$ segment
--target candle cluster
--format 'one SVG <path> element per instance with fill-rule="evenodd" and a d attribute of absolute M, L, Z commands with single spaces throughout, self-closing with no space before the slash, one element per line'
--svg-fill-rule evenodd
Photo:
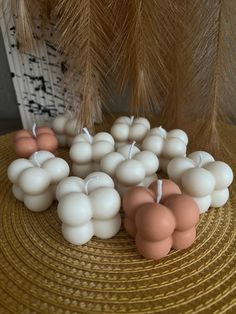
<path fill-rule="evenodd" d="M 228 188 L 233 180 L 233 174 L 232 170 L 225 162 L 219 161 L 214 161 L 214 158 L 208 153 L 199 151 L 191 154 L 186 157 L 175 158 L 169 163 L 167 171 L 169 178 L 176 182 L 186 194 L 191 195 L 198 205 L 201 213 L 206 212 L 211 207 L 217 208 L 223 206 L 227 201 L 229 197 L 229 192 Z"/>
<path fill-rule="evenodd" d="M 9 165 L 7 173 L 9 179 L 13 184 L 12 191 L 14 196 L 19 200 L 23 202 L 28 209 L 35 212 L 43 211 L 50 207 L 55 197 L 55 187 L 61 180 L 69 175 L 69 167 L 64 159 L 56 157 L 51 153 L 47 151 L 40 151 L 35 153 L 28 159 L 21 158 L 14 161 Z"/>
<path fill-rule="evenodd" d="M 100 170 L 100 161 L 102 157 L 115 150 L 115 143 L 113 138 L 110 134 L 106 132 L 102 132 L 98 133 L 94 136 L 90 135 L 90 134 L 86 128 L 84 128 L 84 133 L 77 135 L 74 139 L 69 153 L 70 157 L 73 162 L 72 169 L 73 174 L 80 177 L 84 178 L 92 172 L 95 171 Z"/>
<path fill-rule="evenodd" d="M 125 213 L 125 227 L 128 233 L 135 238 L 137 248 L 141 255 L 149 259 L 160 259 L 167 255 L 172 248 L 179 250 L 187 248 L 194 242 L 196 235 L 196 225 L 199 219 L 199 210 L 197 205 L 191 197 L 182 194 L 178 186 L 173 182 L 169 180 L 159 180 L 151 185 L 149 189 L 144 187 L 135 187 L 131 189 L 124 195 L 123 202 L 123 206 Z"/>
<path fill-rule="evenodd" d="M 147 134 L 143 140 L 141 145 L 141 149 L 151 151 L 157 155 L 160 159 L 160 166 L 162 171 L 166 172 L 168 164 L 172 158 L 186 155 L 188 140 L 188 136 L 183 130 L 179 129 L 175 129 L 168 132 L 162 127 L 157 127 L 151 129 Z"/>
<path fill-rule="evenodd" d="M 13 139 L 16 155 L 20 157 L 27 158 L 30 156 L 35 152 L 41 150 L 49 151 L 50 152 L 55 153 L 58 147 L 58 143 L 57 139 L 53 130 L 48 127 L 42 127 L 36 128 L 36 124 L 34 124 L 32 128 L 32 131 L 24 130 L 17 131 Z"/>
<path fill-rule="evenodd" d="M 150 123 L 147 119 L 142 117 L 138 118 L 122 116 L 115 120 L 115 121 L 111 129 L 111 133 L 115 140 L 116 144 L 116 148 L 119 148 L 126 144 L 132 143 L 134 140 L 139 145 L 147 133 L 150 129 Z"/>
<path fill-rule="evenodd" d="M 149 151 L 140 151 L 140 149 L 135 146 L 135 141 L 131 145 L 127 144 L 121 147 L 115 152 L 110 153 L 105 155 L 101 160 L 101 170 L 113 177 L 116 183 L 116 187 L 122 195 L 122 191 L 132 186 L 139 185 L 146 185 L 151 183 L 156 177 L 156 173 L 158 169 L 159 165 L 158 159 L 154 153 Z"/>
<path fill-rule="evenodd" d="M 87 243 L 94 235 L 99 238 L 104 239 L 108 239 L 114 236 L 120 230 L 121 220 L 119 212 L 121 205 L 121 200 L 119 194 L 114 188 L 114 182 L 108 175 L 102 172 L 95 172 L 87 176 L 85 180 L 77 177 L 70 177 L 66 178 L 59 183 L 56 191 L 56 195 L 59 203 L 57 209 L 58 215 L 62 222 L 62 234 L 66 240 L 73 244 L 80 245 Z"/>
<path fill-rule="evenodd" d="M 55 118 L 52 122 L 52 127 L 56 134 L 59 144 L 60 147 L 70 147 L 72 143 L 74 138 L 77 134 L 78 125 L 77 124 L 77 119 L 73 117 L 71 113 L 63 115 L 62 115 Z"/>

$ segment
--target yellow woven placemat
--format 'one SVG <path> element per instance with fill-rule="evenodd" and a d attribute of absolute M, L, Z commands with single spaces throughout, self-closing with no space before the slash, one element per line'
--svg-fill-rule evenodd
<path fill-rule="evenodd" d="M 171 252 L 169 256 L 157 262 L 149 261 L 141 258 L 135 248 L 133 240 L 128 237 L 124 230 L 120 231 L 118 235 L 112 239 L 104 241 L 95 238 L 86 245 L 78 247 L 69 244 L 63 239 L 60 229 L 60 222 L 56 213 L 56 204 L 43 213 L 32 213 L 11 195 L 11 185 L 6 178 L 6 169 L 10 162 L 15 159 L 11 143 L 12 134 L 0 137 L 0 238 L 1 242 L 0 263 L 0 313 L 67 313 L 189 313 L 236 313 L 236 264 L 235 260 L 236 244 L 236 198 L 233 192 L 235 184 L 231 190 L 231 198 L 225 207 L 216 210 L 212 209 L 206 214 L 202 215 L 197 230 L 197 240 L 190 249 L 180 252 Z M 226 141 L 236 148 L 236 129 L 230 127 L 224 130 Z M 59 151 L 62 156 L 67 156 L 67 151 Z M 233 162 L 233 168 L 236 169 L 236 162 Z"/>

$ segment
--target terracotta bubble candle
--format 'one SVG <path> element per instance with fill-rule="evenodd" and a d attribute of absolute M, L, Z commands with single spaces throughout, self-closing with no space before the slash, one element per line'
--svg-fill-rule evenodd
<path fill-rule="evenodd" d="M 118 149 L 117 152 L 113 152 L 106 155 L 101 159 L 101 165 L 100 163 L 101 170 L 113 177 L 116 183 L 116 187 L 121 194 L 123 193 L 122 191 L 132 186 L 139 185 L 150 184 L 150 178 L 153 181 L 156 177 L 156 171 L 158 170 L 159 164 L 158 158 L 156 156 L 153 152 L 145 151 L 140 151 L 135 145 L 135 141 L 130 145 L 125 145 Z"/>
<path fill-rule="evenodd" d="M 196 225 L 199 219 L 199 210 L 197 205 L 191 197 L 182 194 L 178 186 L 173 182 L 169 180 L 159 180 L 151 184 L 150 188 L 139 187 L 135 187 L 129 190 L 125 195 L 123 199 L 123 206 L 125 213 L 125 218 L 124 222 L 125 228 L 130 235 L 135 238 L 135 242 L 138 250 L 141 255 L 148 259 L 157 260 L 164 257 L 170 252 L 171 248 L 178 250 L 185 249 L 192 245 L 196 237 Z"/>
<path fill-rule="evenodd" d="M 76 177 L 69 177 L 61 181 L 58 186 L 56 192 L 57 198 L 59 202 L 57 210 L 59 218 L 62 222 L 62 233 L 65 239 L 69 242 L 76 245 L 82 245 L 88 242 L 94 236 L 101 239 L 108 239 L 114 236 L 120 230 L 121 222 L 121 218 L 119 212 L 121 205 L 121 200 L 119 194 L 114 188 L 114 182 L 108 175 L 102 172 L 94 172 L 84 179 L 86 180 Z"/>
<path fill-rule="evenodd" d="M 174 158 L 169 164 L 167 170 L 169 177 L 177 183 L 185 193 L 193 197 L 199 207 L 200 213 L 204 213 L 211 207 L 217 208 L 223 206 L 228 201 L 229 195 L 229 187 L 233 180 L 233 173 L 231 168 L 225 163 L 221 161 L 215 161 L 213 157 L 207 152 L 198 151 L 191 154 L 187 157 Z"/>
<path fill-rule="evenodd" d="M 113 137 L 109 133 L 105 132 L 101 132 L 96 134 L 97 135 L 92 136 L 86 128 L 84 128 L 82 133 L 78 135 L 74 138 L 73 143 L 70 149 L 70 157 L 73 162 L 72 169 L 72 173 L 77 176 L 84 178 L 89 174 L 94 171 L 100 170 L 100 161 L 105 155 L 114 151 L 114 145 L 115 145 Z"/>
<path fill-rule="evenodd" d="M 21 130 L 17 132 L 16 133 L 13 140 L 15 148 L 16 155 L 19 157 L 27 158 L 33 154 L 35 152 L 41 150 L 45 150 L 50 152 L 55 153 L 58 147 L 58 142 L 55 135 L 54 131 L 48 127 L 41 127 L 37 128 L 35 123 L 34 125 L 33 125 L 31 132 L 27 130 Z"/>
<path fill-rule="evenodd" d="M 10 164 L 7 171 L 9 180 L 13 183 L 12 191 L 14 196 L 20 201 L 24 203 L 26 207 L 32 211 L 37 212 L 43 211 L 50 207 L 55 197 L 55 187 L 61 180 L 69 175 L 69 166 L 63 159 L 56 157 L 51 153 L 47 151 L 40 151 L 35 153 L 28 159 L 21 158 L 14 161 Z"/>
<path fill-rule="evenodd" d="M 60 147 L 70 147 L 72 144 L 74 137 L 78 134 L 79 126 L 76 117 L 74 117 L 72 113 L 68 112 L 69 113 L 56 117 L 52 122 L 52 127 L 56 134 L 59 144 Z"/>
<path fill-rule="evenodd" d="M 150 129 L 150 123 L 147 119 L 142 117 L 138 118 L 123 116 L 115 120 L 115 121 L 111 129 L 111 133 L 115 140 L 117 149 L 125 145 L 133 142 L 134 141 L 138 144 L 142 141 L 145 136 Z"/>
<path fill-rule="evenodd" d="M 150 130 L 145 137 L 142 142 L 141 147 L 144 150 L 152 151 L 154 153 L 159 157 L 161 170 L 166 173 L 168 164 L 170 160 L 176 157 L 181 156 L 185 156 L 187 148 L 188 140 L 188 136 L 183 130 L 177 129 L 172 130 L 168 132 L 162 127 L 157 127 Z"/>

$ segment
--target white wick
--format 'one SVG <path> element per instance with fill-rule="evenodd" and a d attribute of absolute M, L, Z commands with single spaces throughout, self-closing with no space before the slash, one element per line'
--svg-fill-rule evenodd
<path fill-rule="evenodd" d="M 203 160 L 202 155 L 200 152 L 199 157 L 199 161 L 197 165 L 197 167 L 202 167 Z"/>
<path fill-rule="evenodd" d="M 41 164 L 39 163 L 38 156 L 38 152 L 36 152 L 33 154 L 33 158 L 38 167 L 41 167 Z"/>
<path fill-rule="evenodd" d="M 92 139 L 91 135 L 88 130 L 87 128 L 83 128 L 84 133 L 88 136 L 89 142 L 91 145 L 92 143 Z"/>
<path fill-rule="evenodd" d="M 136 140 L 135 142 L 134 140 L 130 146 L 128 154 L 128 159 L 132 159 L 133 150 L 135 143 L 136 145 Z"/>
<path fill-rule="evenodd" d="M 162 136 L 165 137 L 165 132 L 162 126 L 158 126 L 160 127 L 158 128 Z"/>
<path fill-rule="evenodd" d="M 91 181 L 99 179 L 99 177 L 95 176 L 97 177 L 93 177 L 88 180 L 85 184 L 84 190 L 85 188 L 85 192 L 88 196 L 88 186 Z"/>
<path fill-rule="evenodd" d="M 37 126 L 35 122 L 32 127 L 32 133 L 35 138 L 37 137 L 36 130 L 36 128 Z"/>
<path fill-rule="evenodd" d="M 160 203 L 161 197 L 162 199 L 163 185 L 163 181 L 161 180 L 157 180 L 157 198 L 156 202 L 159 203 Z"/>
<path fill-rule="evenodd" d="M 131 116 L 130 119 L 130 124 L 131 126 L 134 120 L 134 116 Z"/>

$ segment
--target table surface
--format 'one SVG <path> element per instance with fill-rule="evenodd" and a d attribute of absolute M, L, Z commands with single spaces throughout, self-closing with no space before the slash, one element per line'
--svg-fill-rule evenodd
<path fill-rule="evenodd" d="M 128 237 L 123 228 L 115 238 L 105 241 L 94 238 L 85 246 L 75 246 L 66 242 L 61 235 L 61 224 L 57 216 L 55 203 L 47 211 L 40 213 L 33 213 L 26 209 L 23 204 L 13 198 L 11 191 L 11 185 L 6 176 L 7 166 L 16 158 L 12 145 L 12 133 L 0 137 L 0 172 L 1 176 L 0 187 L 0 313 L 156 313 L 235 313 L 236 309 L 236 211 L 235 182 L 231 188 L 231 196 L 229 202 L 221 209 L 210 209 L 207 213 L 202 215 L 197 229 L 197 238 L 194 244 L 190 249 L 179 252 L 173 251 L 165 258 L 157 262 L 146 260 L 139 255 L 132 239 Z M 226 126 L 223 131 L 224 139 L 235 152 L 236 146 L 236 128 L 232 126 Z M 68 150 L 62 148 L 58 154 L 68 160 Z M 231 160 L 231 165 L 236 171 L 236 160 Z"/>

